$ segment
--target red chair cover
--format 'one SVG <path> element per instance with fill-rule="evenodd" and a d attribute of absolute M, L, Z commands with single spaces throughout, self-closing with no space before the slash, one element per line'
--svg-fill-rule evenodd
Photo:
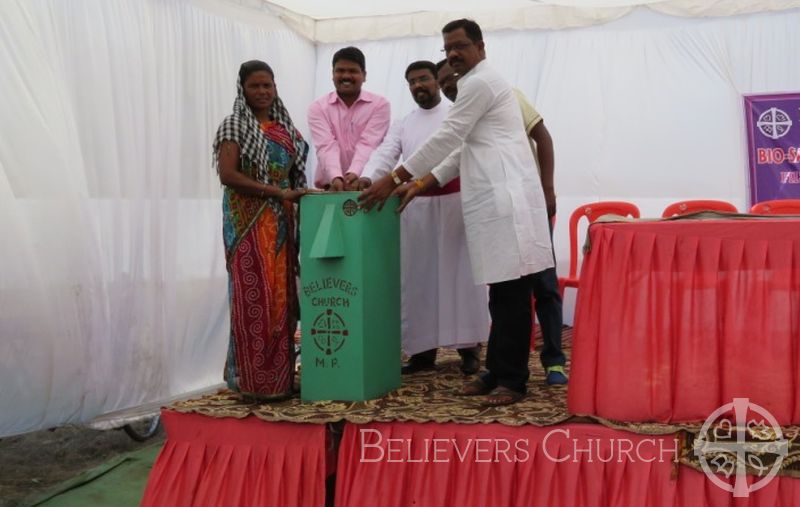
<path fill-rule="evenodd" d="M 763 201 L 752 206 L 750 212 L 751 214 L 768 215 L 793 214 L 800 214 L 800 199 L 782 199 L 780 200 Z"/>
<path fill-rule="evenodd" d="M 575 209 L 571 215 L 569 223 L 570 257 L 569 273 L 567 277 L 558 278 L 562 297 L 566 287 L 578 288 L 579 281 L 577 276 L 578 254 L 578 224 L 581 218 L 586 217 L 590 224 L 602 216 L 608 214 L 614 214 L 624 216 L 630 216 L 634 218 L 640 218 L 640 213 L 638 207 L 632 203 L 617 201 L 602 201 L 598 202 L 585 204 Z"/>
<path fill-rule="evenodd" d="M 713 200 L 688 200 L 673 203 L 666 207 L 662 213 L 662 218 L 667 218 L 676 215 L 683 215 L 703 211 L 714 211 L 738 213 L 738 209 L 732 204 L 725 201 Z"/>

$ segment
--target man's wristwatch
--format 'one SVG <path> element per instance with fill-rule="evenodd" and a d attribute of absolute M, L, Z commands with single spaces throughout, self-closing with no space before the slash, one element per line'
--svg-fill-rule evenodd
<path fill-rule="evenodd" d="M 403 182 L 400 178 L 396 171 L 397 170 L 392 170 L 391 173 L 390 173 L 393 180 L 396 185 L 401 185 Z"/>

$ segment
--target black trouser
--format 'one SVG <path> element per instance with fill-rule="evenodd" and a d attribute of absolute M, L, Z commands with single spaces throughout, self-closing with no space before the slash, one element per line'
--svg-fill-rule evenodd
<path fill-rule="evenodd" d="M 518 279 L 489 284 L 489 309 L 492 322 L 487 350 L 486 366 L 488 371 L 482 378 L 489 387 L 500 385 L 519 392 L 525 392 L 529 375 L 528 364 L 532 326 L 531 293 L 536 299 L 536 304 L 545 342 L 541 357 L 544 366 L 565 365 L 565 358 L 561 350 L 561 302 L 555 269 L 551 268 L 541 272 L 525 276 Z"/>
<path fill-rule="evenodd" d="M 534 274 L 532 288 L 535 301 L 535 312 L 541 328 L 543 340 L 543 348 L 540 354 L 540 361 L 545 368 L 552 366 L 564 366 L 567 361 L 562 351 L 561 335 L 563 324 L 563 312 L 562 301 L 555 264 L 555 255 L 553 241 L 553 220 L 548 221 L 554 267 Z"/>
<path fill-rule="evenodd" d="M 541 363 L 546 368 L 552 366 L 562 366 L 566 364 L 566 359 L 562 351 L 561 338 L 563 319 L 562 302 L 555 268 L 550 268 L 533 275 L 532 289 L 535 300 L 535 312 L 541 328 L 543 340 L 543 346 L 540 356 Z"/>

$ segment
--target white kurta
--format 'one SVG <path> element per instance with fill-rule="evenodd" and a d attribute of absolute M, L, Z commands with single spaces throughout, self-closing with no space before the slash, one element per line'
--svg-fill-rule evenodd
<path fill-rule="evenodd" d="M 409 355 L 439 347 L 468 347 L 485 340 L 489 329 L 487 288 L 473 285 L 459 192 L 440 196 L 420 197 L 414 200 L 401 215 L 401 311 L 403 348 Z M 392 125 L 383 142 L 372 154 L 362 174 L 374 181 L 396 167 L 399 158 L 410 156 L 438 127 L 451 106 L 443 102 L 429 110 L 418 108 Z"/>
<path fill-rule="evenodd" d="M 434 167 L 433 174 L 442 185 L 460 174 L 463 212 L 468 246 L 475 284 L 487 284 L 510 280 L 554 266 L 544 196 L 534 160 L 524 129 L 519 106 L 510 85 L 484 60 L 459 79 L 457 99 L 435 134 L 402 164 L 414 177 L 422 177 Z"/>

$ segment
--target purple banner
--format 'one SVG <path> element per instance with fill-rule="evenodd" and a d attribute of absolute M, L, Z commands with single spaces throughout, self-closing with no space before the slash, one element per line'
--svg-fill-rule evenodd
<path fill-rule="evenodd" d="M 800 92 L 791 94 L 749 95 L 744 97 L 748 142 L 750 189 L 751 205 L 763 201 L 777 199 L 800 199 Z"/>

